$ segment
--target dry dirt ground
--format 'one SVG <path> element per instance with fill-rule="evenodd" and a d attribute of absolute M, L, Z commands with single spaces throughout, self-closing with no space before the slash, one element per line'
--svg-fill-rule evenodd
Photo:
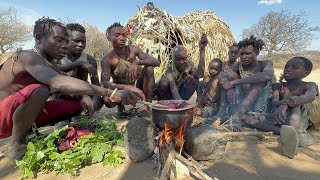
<path fill-rule="evenodd" d="M 277 147 L 277 143 L 275 140 L 261 141 L 254 137 L 247 138 L 227 143 L 224 156 L 214 161 L 200 162 L 207 167 L 206 173 L 217 178 L 222 180 L 243 179 L 289 179 L 304 180 L 319 179 L 320 175 L 320 144 L 313 145 L 308 147 L 299 148 L 297 156 L 292 160 L 279 154 Z M 153 162 L 151 158 L 139 163 L 133 163 L 126 154 L 123 148 L 118 147 L 123 153 L 125 158 L 123 163 L 116 168 L 108 167 L 103 167 L 100 163 L 85 167 L 80 172 L 80 176 L 76 177 L 72 177 L 66 174 L 57 176 L 53 173 L 46 174 L 38 173 L 37 179 L 61 180 L 62 179 L 81 179 L 85 180 L 94 179 L 102 179 L 111 180 L 115 179 L 132 180 L 146 180 L 157 179 L 157 164 Z M 0 141 L 0 179 L 7 180 L 20 179 L 20 170 L 15 165 L 6 158 L 1 155 L 9 139 L 4 139 Z M 116 114 L 116 108 L 108 109 L 104 108 L 94 116 L 100 117 L 107 116 L 109 117 Z M 316 70 L 311 75 L 306 78 L 306 81 L 315 81 L 320 84 L 320 70 Z M 120 127 L 126 124 L 127 120 L 118 120 L 117 125 Z M 320 131 L 313 132 L 319 140 L 320 138 Z M 275 74 L 280 75 L 279 70 Z"/>

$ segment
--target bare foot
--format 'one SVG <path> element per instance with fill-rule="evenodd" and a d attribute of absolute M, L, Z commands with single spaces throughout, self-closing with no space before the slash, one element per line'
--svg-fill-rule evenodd
<path fill-rule="evenodd" d="M 296 131 L 294 127 L 286 125 L 282 125 L 280 131 L 280 146 L 282 154 L 292 159 L 296 155 L 299 142 L 298 136 Z"/>
<path fill-rule="evenodd" d="M 4 150 L 4 155 L 12 161 L 18 160 L 22 158 L 26 152 L 27 151 L 27 147 L 26 144 L 22 144 L 15 142 L 11 142 L 7 147 L 5 151 Z"/>
<path fill-rule="evenodd" d="M 303 147 L 312 145 L 317 143 L 318 142 L 315 136 L 311 133 L 298 133 L 299 145 L 299 147 Z"/>

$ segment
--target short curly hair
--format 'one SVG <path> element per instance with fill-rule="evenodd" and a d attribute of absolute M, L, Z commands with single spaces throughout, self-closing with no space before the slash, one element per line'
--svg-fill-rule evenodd
<path fill-rule="evenodd" d="M 86 31 L 84 27 L 78 23 L 70 23 L 66 25 L 66 28 L 69 30 L 74 31 L 78 31 L 82 33 L 86 33 Z"/>
<path fill-rule="evenodd" d="M 313 67 L 313 63 L 308 59 L 304 57 L 300 56 L 297 56 L 290 59 L 301 59 L 303 61 L 306 72 L 307 71 L 310 73 L 312 71 Z"/>
<path fill-rule="evenodd" d="M 256 52 L 259 54 L 260 52 L 263 48 L 265 44 L 264 43 L 261 39 L 259 39 L 256 37 L 252 35 L 248 38 L 244 39 L 238 43 L 239 49 L 242 47 L 246 47 L 250 45 L 252 45 Z"/>
<path fill-rule="evenodd" d="M 119 23 L 121 22 L 116 22 L 112 24 L 112 25 L 107 28 L 106 32 L 106 36 L 108 36 L 110 33 L 112 28 L 119 27 L 123 28 L 123 26 Z"/>

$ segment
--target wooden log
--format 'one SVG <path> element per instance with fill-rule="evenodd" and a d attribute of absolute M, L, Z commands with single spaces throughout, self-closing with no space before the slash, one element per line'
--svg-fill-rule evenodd
<path fill-rule="evenodd" d="M 259 138 L 263 139 L 266 137 L 264 136 L 269 136 L 273 134 L 273 132 L 261 132 L 254 131 L 250 131 L 246 132 L 224 132 L 218 133 L 227 137 L 232 137 L 247 136 L 255 136 Z"/>
<path fill-rule="evenodd" d="M 203 165 L 200 164 L 195 160 L 188 154 L 184 151 L 182 151 L 183 155 L 189 160 L 195 164 L 201 169 L 204 169 Z"/>
<path fill-rule="evenodd" d="M 203 179 L 208 180 L 218 180 L 218 178 L 214 177 L 212 178 L 202 171 L 200 167 L 199 167 L 194 163 L 185 158 L 179 154 L 175 152 L 175 158 L 177 159 L 188 166 L 191 170 L 190 169 L 190 173 L 194 174 L 196 173 L 203 177 Z"/>
<path fill-rule="evenodd" d="M 174 160 L 173 157 L 172 159 L 173 154 L 174 153 L 170 152 L 163 168 L 160 178 L 160 180 L 166 180 L 167 178 L 167 174 L 169 171 L 170 166 Z"/>

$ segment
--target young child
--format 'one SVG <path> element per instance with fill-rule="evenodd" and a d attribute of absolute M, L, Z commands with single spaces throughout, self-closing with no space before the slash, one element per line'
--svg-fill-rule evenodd
<path fill-rule="evenodd" d="M 310 104 L 318 95 L 318 87 L 316 83 L 312 82 L 305 82 L 301 80 L 311 73 L 313 65 L 309 59 L 302 57 L 292 57 L 286 64 L 284 70 L 283 75 L 280 79 L 280 83 L 273 84 L 273 94 L 272 99 L 273 119 L 274 123 L 271 123 L 267 120 L 258 119 L 253 116 L 252 117 L 242 120 L 247 124 L 258 129 L 265 131 L 271 131 L 276 134 L 280 134 L 280 140 L 281 150 L 283 154 L 292 159 L 296 153 L 299 144 L 299 140 L 305 141 L 304 137 L 308 138 L 307 136 L 303 136 L 303 131 L 305 133 L 311 122 L 311 121 L 308 115 L 308 109 L 310 108 Z M 287 82 L 281 82 L 284 78 Z"/>
<path fill-rule="evenodd" d="M 224 63 L 223 64 L 223 71 L 226 71 L 232 68 L 232 67 L 235 63 L 239 57 L 239 47 L 237 43 L 232 44 L 229 48 L 228 55 L 229 60 Z"/>
<path fill-rule="evenodd" d="M 197 97 L 198 107 L 196 111 L 196 115 L 198 115 L 202 117 L 203 118 L 207 118 L 214 115 L 218 112 L 220 104 L 221 90 L 218 78 L 218 76 L 222 70 L 223 62 L 218 58 L 216 58 L 211 60 L 208 66 L 209 76 L 206 76 L 202 82 L 200 82 L 199 87 L 197 93 Z"/>

